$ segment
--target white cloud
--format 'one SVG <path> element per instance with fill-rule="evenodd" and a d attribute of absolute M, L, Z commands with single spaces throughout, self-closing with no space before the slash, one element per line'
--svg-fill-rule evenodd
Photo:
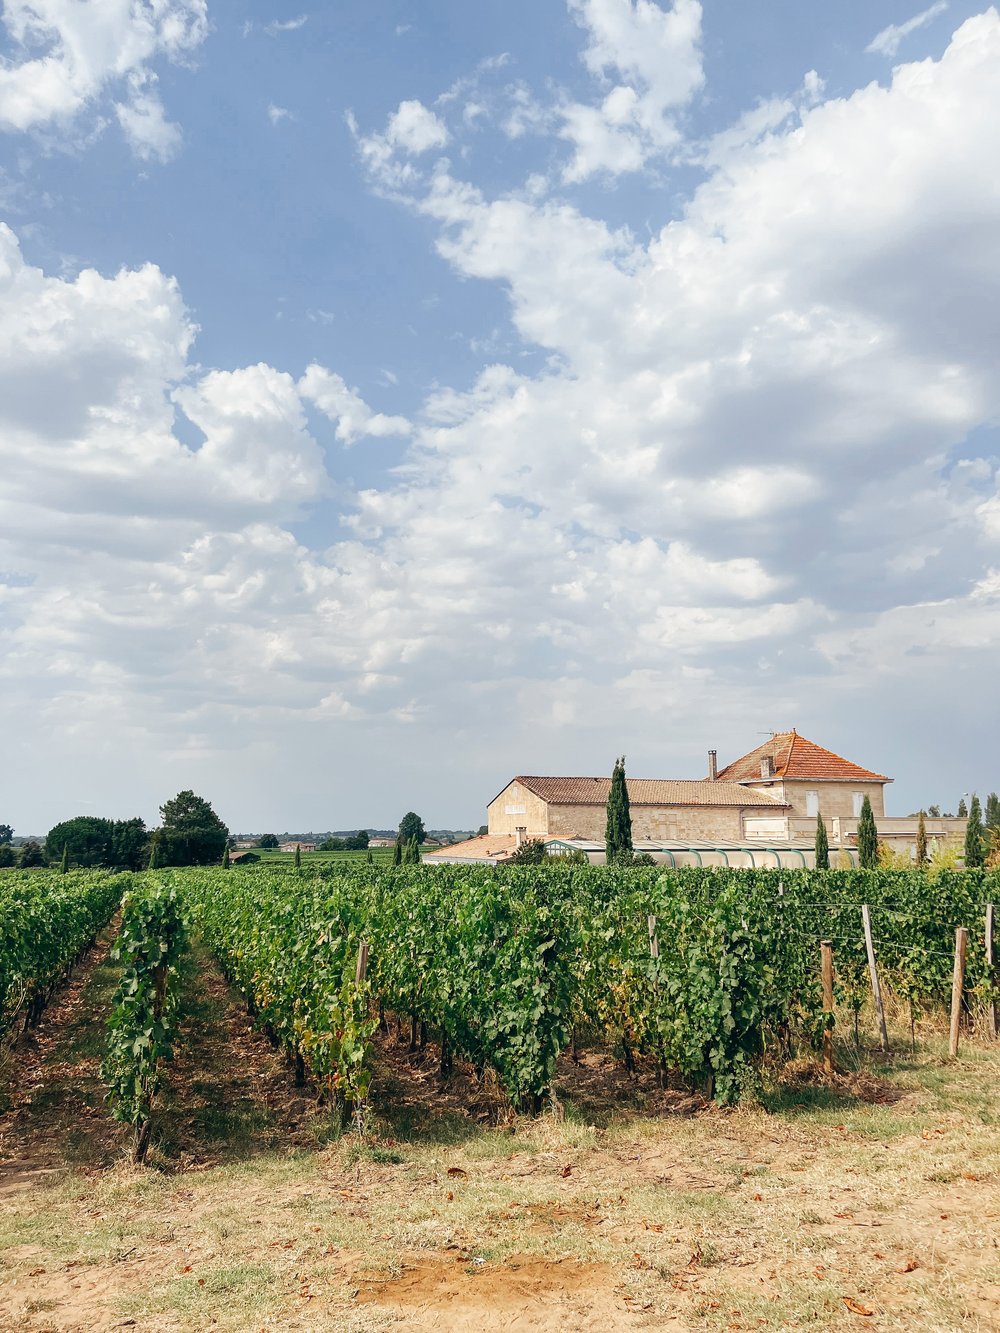
<path fill-rule="evenodd" d="M 373 178 L 378 178 L 383 186 L 392 189 L 405 187 L 417 179 L 419 173 L 409 159 L 447 144 L 450 136 L 444 122 L 434 113 L 417 100 L 402 101 L 397 110 L 388 118 L 385 133 L 361 136 L 354 114 L 348 110 L 346 118 L 349 129 L 355 140 L 367 169 Z"/>
<path fill-rule="evenodd" d="M 900 25 L 890 25 L 880 31 L 865 49 L 867 53 L 883 54 L 891 58 L 895 56 L 902 42 L 913 32 L 929 24 L 948 9 L 948 0 L 936 0 L 931 6 Z"/>
<path fill-rule="evenodd" d="M 304 14 L 285 20 L 274 20 L 264 25 L 262 30 L 269 36 L 276 36 L 282 33 L 301 29 L 308 22 L 308 15 Z"/>
<path fill-rule="evenodd" d="M 14 48 L 14 55 L 0 66 L 0 130 L 22 131 L 53 123 L 67 123 L 109 90 L 125 82 L 130 96 L 115 108 L 127 136 L 141 157 L 168 156 L 176 149 L 178 131 L 167 123 L 152 86 L 151 63 L 160 58 L 175 61 L 186 59 L 205 38 L 208 28 L 206 0 L 158 0 L 154 3 L 133 3 L 129 0 L 104 0 L 99 4 L 84 5 L 63 0 L 6 0 L 1 17 Z"/>
<path fill-rule="evenodd" d="M 846 731 L 856 710 L 841 704 L 861 690 L 885 737 L 908 725 L 945 674 L 963 674 L 954 709 L 973 708 L 995 673 L 1000 495 L 995 459 L 951 460 L 974 428 L 1000 419 L 995 312 L 1000 294 L 1000 16 L 991 11 L 962 25 L 941 59 L 896 68 L 891 84 L 820 102 L 818 85 L 735 126 L 684 207 L 645 239 L 529 187 L 493 197 L 440 161 L 422 165 L 407 130 L 381 134 L 368 167 L 435 227 L 439 252 L 458 275 L 500 285 L 517 335 L 549 356 L 533 373 L 491 364 L 470 386 L 437 388 L 411 423 L 377 412 L 333 370 L 311 365 L 299 378 L 268 365 L 204 373 L 189 362 L 195 330 L 175 285 L 156 269 L 57 280 L 23 263 L 8 232 L 0 245 L 0 566 L 18 577 L 0 582 L 6 737 L 32 718 L 34 751 L 71 730 L 80 754 L 99 752 L 108 724 L 153 755 L 163 785 L 196 746 L 200 773 L 233 772 L 226 750 L 265 745 L 275 782 L 295 781 L 294 767 L 391 754 L 393 783 L 416 782 L 429 745 L 451 745 L 458 807 L 473 784 L 557 756 L 585 772 L 632 736 L 635 770 L 684 772 L 687 749 L 775 724 L 774 708 L 822 740 L 831 714 Z M 369 435 L 412 435 L 404 464 L 355 495 L 333 485 L 308 427 L 307 406 L 328 415 L 344 445 Z M 344 526 L 321 552 L 292 535 L 304 510 L 333 498 Z M 414 730 L 412 771 L 392 736 L 403 720 Z"/>
<path fill-rule="evenodd" d="M 431 149 L 446 146 L 449 136 L 446 127 L 436 115 L 417 100 L 402 101 L 398 109 L 389 119 L 385 138 L 389 144 L 410 154 L 419 155 Z"/>
<path fill-rule="evenodd" d="M 615 174 L 638 170 L 650 157 L 674 148 L 681 140 L 675 113 L 689 102 L 704 82 L 701 52 L 701 4 L 696 0 L 673 0 L 668 9 L 652 0 L 567 0 L 570 11 L 589 36 L 582 58 L 592 75 L 611 86 L 599 106 L 570 101 L 560 109 L 561 136 L 574 144 L 575 155 L 562 174 L 566 182 L 579 182 L 599 171 Z"/>
<path fill-rule="evenodd" d="M 128 102 L 115 104 L 116 114 L 128 141 L 136 155 L 143 160 L 157 159 L 165 162 L 175 155 L 180 146 L 182 136 L 179 127 L 167 120 L 162 103 L 156 91 L 156 76 L 146 73 L 142 75 L 131 75 L 128 82 L 130 91 Z"/>
<path fill-rule="evenodd" d="M 286 108 L 270 103 L 267 108 L 267 113 L 272 125 L 277 125 L 283 120 L 291 118 L 291 112 Z"/>
<path fill-rule="evenodd" d="M 363 437 L 405 436 L 411 433 L 411 425 L 405 418 L 373 412 L 356 391 L 348 388 L 341 376 L 314 364 L 308 367 L 298 386 L 300 394 L 313 403 L 327 416 L 336 423 L 336 437 L 348 445 Z"/>

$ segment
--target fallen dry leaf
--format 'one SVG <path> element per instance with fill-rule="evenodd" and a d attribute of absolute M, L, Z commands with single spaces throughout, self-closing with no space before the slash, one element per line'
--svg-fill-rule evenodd
<path fill-rule="evenodd" d="M 907 1259 L 902 1267 L 896 1270 L 897 1273 L 903 1274 L 915 1271 L 920 1267 L 919 1262 L 913 1257 Z"/>
<path fill-rule="evenodd" d="M 563 1178 L 569 1177 L 572 1171 L 572 1165 L 566 1165 L 561 1169 L 560 1174 Z"/>
<path fill-rule="evenodd" d="M 867 1307 L 850 1297 L 843 1297 L 844 1302 L 848 1310 L 855 1314 L 866 1317 L 873 1316 L 873 1311 Z"/>
<path fill-rule="evenodd" d="M 463 1168 L 456 1166 L 447 1167 L 447 1175 L 452 1178 L 468 1179 L 468 1172 Z"/>

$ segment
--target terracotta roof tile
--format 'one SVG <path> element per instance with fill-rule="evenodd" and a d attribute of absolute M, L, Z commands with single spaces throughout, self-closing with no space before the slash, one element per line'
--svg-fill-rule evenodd
<path fill-rule="evenodd" d="M 705 780 L 676 780 L 625 778 L 631 806 L 691 805 L 696 806 L 760 806 L 779 809 L 786 808 L 784 803 L 766 793 L 751 791 L 733 782 L 709 782 Z M 551 805 L 606 805 L 610 791 L 610 778 L 518 776 L 515 780 Z"/>
<path fill-rule="evenodd" d="M 517 843 L 516 835 L 501 835 L 477 836 L 458 843 L 438 848 L 435 852 L 425 854 L 423 858 L 425 862 L 439 857 L 443 858 L 458 857 L 465 859 L 480 859 L 488 857 L 507 857 L 515 850 Z"/>
<path fill-rule="evenodd" d="M 775 778 L 793 780 L 890 782 L 890 778 L 863 768 L 808 740 L 794 730 L 777 734 L 752 751 L 723 768 L 718 775 L 718 781 L 742 783 L 762 780 L 761 762 L 768 757 L 772 759 Z"/>

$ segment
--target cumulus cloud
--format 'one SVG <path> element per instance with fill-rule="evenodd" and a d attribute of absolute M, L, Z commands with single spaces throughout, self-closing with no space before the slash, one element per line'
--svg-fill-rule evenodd
<path fill-rule="evenodd" d="M 350 111 L 347 115 L 347 122 L 369 172 L 388 187 L 402 187 L 416 179 L 417 173 L 410 159 L 436 148 L 442 148 L 448 143 L 450 136 L 446 125 L 436 114 L 417 100 L 402 101 L 398 108 L 389 118 L 384 132 L 364 136 L 359 133 L 356 119 Z"/>
<path fill-rule="evenodd" d="M 0 64 L 0 129 L 20 131 L 71 120 L 111 89 L 125 83 L 129 96 L 114 107 L 129 141 L 142 157 L 171 155 L 177 145 L 178 131 L 167 123 L 153 86 L 151 63 L 160 58 L 175 61 L 187 59 L 204 39 L 208 29 L 206 0 L 158 0 L 154 3 L 112 0 L 96 5 L 67 4 L 64 0 L 6 0 L 1 18 L 14 49 L 13 56 Z"/>
<path fill-rule="evenodd" d="M 638 170 L 650 156 L 675 147 L 681 138 L 674 113 L 688 103 L 704 82 L 700 44 L 702 8 L 698 0 L 674 0 L 667 9 L 652 0 L 568 0 L 570 11 L 589 37 L 582 57 L 590 73 L 610 87 L 599 105 L 569 102 L 560 109 L 561 135 L 575 146 L 574 156 L 562 172 L 565 182 L 579 182 L 599 171 L 615 174 Z"/>
<path fill-rule="evenodd" d="M 535 372 L 491 364 L 469 385 L 436 387 L 411 422 L 377 412 L 333 370 L 313 365 L 298 376 L 268 365 L 203 372 L 189 361 L 195 330 L 176 286 L 157 269 L 53 279 L 23 263 L 8 232 L 0 247 L 0 438 L 6 482 L 0 508 L 0 597 L 8 699 L 39 701 L 39 725 L 57 735 L 71 723 L 92 743 L 112 709 L 124 728 L 161 727 L 164 752 L 199 744 L 208 766 L 248 728 L 278 756 L 289 727 L 301 726 L 296 754 L 324 758 L 322 725 L 338 726 L 338 757 L 370 751 L 402 720 L 429 743 L 479 738 L 477 778 L 560 758 L 586 771 L 633 734 L 642 768 L 689 767 L 662 743 L 690 747 L 789 719 L 824 738 L 831 709 L 849 726 L 854 692 L 911 717 L 931 679 L 967 667 L 962 698 L 993 678 L 1000 500 L 996 459 L 970 456 L 969 432 L 1000 417 L 996 316 L 1000 291 L 1000 17 L 993 10 L 962 24 L 940 59 L 896 68 L 891 83 L 824 100 L 817 81 L 718 140 L 701 185 L 646 238 L 530 187 L 492 194 L 429 153 L 446 133 L 414 111 L 358 143 L 373 180 L 434 226 L 439 253 L 459 276 L 500 286 L 517 336 L 547 354 Z M 404 466 L 353 495 L 331 481 L 306 408 L 327 416 L 341 446 L 379 434 L 409 438 Z M 296 525 L 302 513 L 338 498 L 337 539 L 316 551 Z M 614 27 L 592 59 L 606 72 L 611 39 L 637 81 L 643 68 Z M 587 13 L 628 19 L 640 8 L 607 5 Z"/>
<path fill-rule="evenodd" d="M 356 391 L 349 388 L 340 376 L 316 364 L 311 364 L 297 385 L 300 394 L 313 403 L 336 424 L 336 437 L 349 445 L 364 436 L 380 437 L 408 435 L 412 429 L 405 417 L 385 415 L 375 412 L 368 406 Z"/>

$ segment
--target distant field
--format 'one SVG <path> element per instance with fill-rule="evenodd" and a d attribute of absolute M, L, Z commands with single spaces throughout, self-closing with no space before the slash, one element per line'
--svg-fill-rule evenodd
<path fill-rule="evenodd" d="M 302 864 L 318 865 L 334 862 L 367 862 L 368 851 L 347 851 L 301 852 Z M 262 863 L 292 865 L 294 861 L 294 852 L 287 852 L 276 850 L 249 849 L 259 856 Z M 372 859 L 377 863 L 391 863 L 394 848 L 371 848 Z"/>

